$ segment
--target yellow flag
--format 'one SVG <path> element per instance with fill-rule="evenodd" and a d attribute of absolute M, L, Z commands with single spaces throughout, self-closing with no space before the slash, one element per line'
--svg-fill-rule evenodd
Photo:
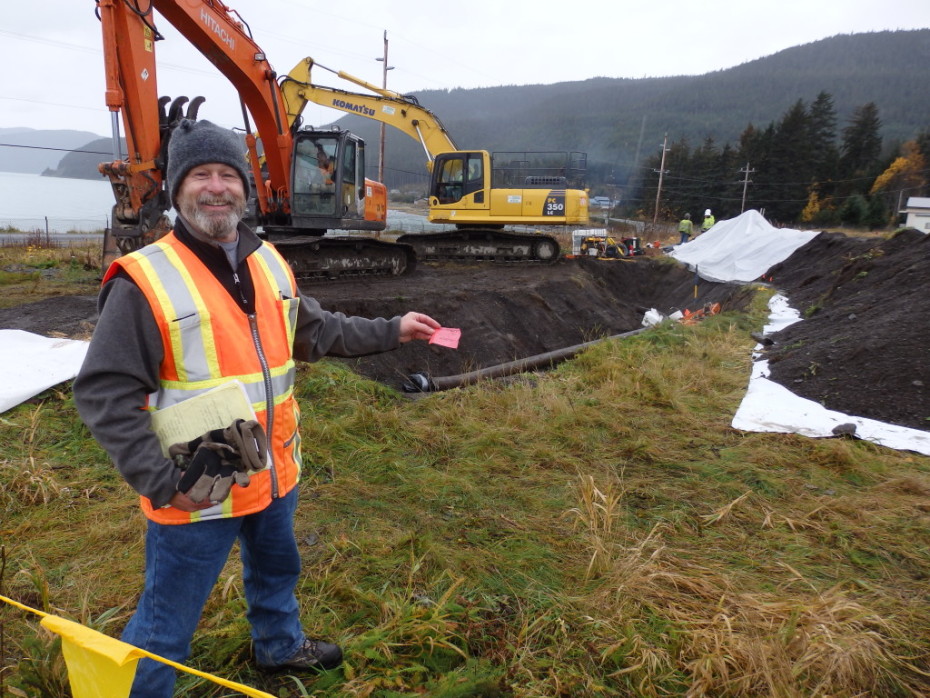
<path fill-rule="evenodd" d="M 171 666 L 181 671 L 201 677 L 252 698 L 276 698 L 270 694 L 256 689 L 187 667 L 105 635 L 81 624 L 28 607 L 0 594 L 0 601 L 40 616 L 43 627 L 62 637 L 62 651 L 67 667 L 73 698 L 125 698 L 129 695 L 139 658 L 146 657 Z"/>
<path fill-rule="evenodd" d="M 41 625 L 62 637 L 62 650 L 68 669 L 69 680 L 74 698 L 124 698 L 129 695 L 138 660 L 144 653 L 133 646 L 66 619 L 51 614 L 41 619 Z"/>

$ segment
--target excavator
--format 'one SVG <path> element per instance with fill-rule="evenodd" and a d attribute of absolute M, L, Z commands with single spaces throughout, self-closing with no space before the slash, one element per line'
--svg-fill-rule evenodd
<path fill-rule="evenodd" d="M 538 232 L 528 233 L 505 230 L 505 226 L 588 225 L 588 194 L 584 187 L 586 156 L 582 153 L 492 153 L 482 150 L 459 150 L 438 117 L 413 97 L 378 87 L 352 75 L 316 63 L 312 58 L 304 58 L 280 83 L 287 107 L 289 124 L 298 124 L 301 114 L 308 102 L 379 121 L 398 129 L 420 143 L 426 153 L 429 174 L 429 220 L 434 223 L 454 225 L 455 231 L 425 234 L 403 235 L 397 242 L 413 245 L 419 259 L 526 261 L 554 261 L 560 254 L 556 238 Z M 371 92 L 366 94 L 315 84 L 310 76 L 314 65 Z"/>
<path fill-rule="evenodd" d="M 158 97 L 155 43 L 162 38 L 156 26 L 153 9 L 166 19 L 228 79 L 240 95 L 244 125 L 243 154 L 248 156 L 256 199 L 250 203 L 251 219 L 288 259 L 298 278 L 331 278 L 349 274 L 401 274 L 412 270 L 416 257 L 412 246 L 378 240 L 369 233 L 385 230 L 387 194 L 384 185 L 365 178 L 365 143 L 355 135 L 339 129 L 292 130 L 278 78 L 261 48 L 253 40 L 247 23 L 221 0 L 95 0 L 103 37 L 106 78 L 106 104 L 112 115 L 113 161 L 101 163 L 99 169 L 110 181 L 115 197 L 111 223 L 104 242 L 104 267 L 115 257 L 136 249 L 168 232 L 170 204 L 164 181 L 167 164 L 167 148 L 173 128 L 184 118 L 196 119 L 204 98 Z M 126 153 L 121 152 L 120 115 L 125 129 Z M 331 231 L 366 231 L 370 235 L 334 235 Z M 253 134 L 250 115 L 257 128 Z"/>
<path fill-rule="evenodd" d="M 408 134 L 433 133 L 422 140 L 430 159 L 430 221 L 455 225 L 455 231 L 401 236 L 396 242 L 381 241 L 370 235 L 386 228 L 387 193 L 383 184 L 365 178 L 365 143 L 344 129 L 302 129 L 300 114 L 309 99 L 319 100 L 325 91 L 309 82 L 310 58 L 287 76 L 277 76 L 243 18 L 220 0 L 95 0 L 102 29 L 106 77 L 106 104 L 111 113 L 114 159 L 98 167 L 110 181 L 116 201 L 104 246 L 104 265 L 116 255 L 132 251 L 168 232 L 171 226 L 164 174 L 167 168 L 167 148 L 173 128 L 184 118 L 196 119 L 204 98 L 158 97 L 155 45 L 162 37 L 155 26 L 154 9 L 216 66 L 237 91 L 242 103 L 244 152 L 248 155 L 256 197 L 246 218 L 288 258 L 298 278 L 331 278 L 351 274 L 402 274 L 413 269 L 417 259 L 521 261 L 555 261 L 559 256 L 558 240 L 548 235 L 503 230 L 506 225 L 586 225 L 588 194 L 582 189 L 585 165 L 584 154 L 490 154 L 485 151 L 458 151 L 436 116 L 416 104 L 416 100 L 348 78 L 377 93 L 373 97 L 342 92 L 342 110 L 382 119 L 400 128 L 401 120 L 389 120 L 380 114 L 412 115 Z M 125 130 L 126 153 L 121 149 L 120 116 Z M 336 235 L 333 231 L 362 231 L 368 235 Z M 378 109 L 361 106 L 363 97 Z"/>

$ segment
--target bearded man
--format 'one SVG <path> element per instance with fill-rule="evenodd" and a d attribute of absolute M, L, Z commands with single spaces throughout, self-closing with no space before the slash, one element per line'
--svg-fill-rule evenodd
<path fill-rule="evenodd" d="M 343 661 L 338 645 L 304 636 L 295 591 L 300 573 L 300 558 L 293 530 L 301 465 L 298 406 L 294 394 L 295 360 L 314 361 L 326 355 L 355 356 L 390 350 L 412 339 L 428 339 L 440 325 L 428 316 L 413 312 L 390 319 L 367 319 L 328 312 L 298 289 L 291 269 L 278 252 L 241 222 L 250 187 L 242 145 L 233 133 L 206 121 L 184 121 L 173 131 L 168 148 L 167 186 L 178 216 L 171 234 L 115 261 L 105 273 L 99 299 L 99 319 L 84 363 L 74 383 L 75 402 L 82 418 L 127 482 L 138 492 L 147 527 L 145 585 L 135 612 L 123 632 L 122 640 L 180 664 L 186 660 L 201 612 L 234 544 L 239 540 L 254 655 L 259 667 L 269 670 L 332 670 Z M 267 443 L 268 464 L 243 481 L 226 476 L 212 450 L 198 446 L 183 471 L 165 455 L 151 425 L 151 412 L 189 399 L 229 380 L 242 383 Z M 138 664 L 131 697 L 168 698 L 173 695 L 175 672 L 171 666 L 144 657 Z"/>

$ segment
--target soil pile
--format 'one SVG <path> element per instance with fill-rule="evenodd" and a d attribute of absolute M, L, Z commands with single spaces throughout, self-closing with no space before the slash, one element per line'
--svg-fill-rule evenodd
<path fill-rule="evenodd" d="M 302 284 L 305 292 L 318 299 L 325 309 L 350 315 L 391 317 L 414 309 L 431 315 L 447 327 L 461 328 L 462 336 L 458 351 L 417 342 L 384 354 L 346 360 L 359 373 L 397 388 L 413 373 L 424 373 L 434 377 L 451 376 L 553 351 L 640 328 L 644 312 L 652 307 L 666 313 L 681 309 L 697 310 L 706 303 L 719 302 L 726 309 L 744 309 L 750 295 L 736 286 L 700 281 L 698 297 L 694 297 L 694 276 L 683 267 L 656 258 L 640 257 L 630 260 L 562 259 L 553 264 L 525 265 L 446 265 L 422 264 L 410 274 L 399 277 L 353 278 Z M 0 311 L 0 327 L 26 330 L 39 334 L 89 339 L 96 316 L 94 296 L 61 296 Z"/>
<path fill-rule="evenodd" d="M 798 395 L 820 403 L 831 410 L 922 430 L 930 430 L 930 243 L 930 235 L 906 229 L 887 240 L 879 238 L 854 238 L 832 233 L 820 234 L 767 274 L 805 319 L 772 336 L 775 344 L 767 350 L 772 379 Z"/>

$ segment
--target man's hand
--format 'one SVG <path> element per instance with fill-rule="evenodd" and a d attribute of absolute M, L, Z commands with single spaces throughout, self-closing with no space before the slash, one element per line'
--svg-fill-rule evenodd
<path fill-rule="evenodd" d="M 440 323 L 427 315 L 415 312 L 409 312 L 401 318 L 399 341 L 405 343 L 414 340 L 427 340 L 431 337 L 435 330 L 441 327 Z"/>
<path fill-rule="evenodd" d="M 185 494 L 181 492 L 176 492 L 172 497 L 168 504 L 170 506 L 185 512 L 194 512 L 206 509 L 214 506 L 212 502 L 208 501 L 200 502 L 195 502 Z"/>

